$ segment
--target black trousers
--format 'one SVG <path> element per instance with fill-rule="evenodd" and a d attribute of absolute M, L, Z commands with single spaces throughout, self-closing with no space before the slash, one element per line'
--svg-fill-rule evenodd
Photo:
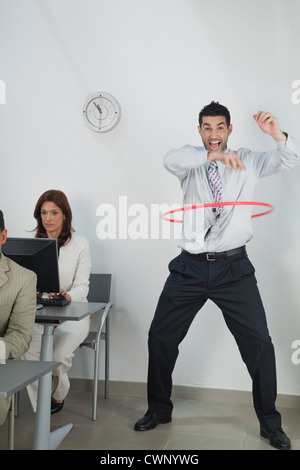
<path fill-rule="evenodd" d="M 275 407 L 276 393 L 276 372 L 274 348 L 268 330 L 264 309 L 258 289 L 253 266 L 248 258 L 246 252 L 213 261 L 208 261 L 187 253 L 183 252 L 169 263 L 170 274 L 162 291 L 149 332 L 148 401 L 149 409 L 158 413 L 171 413 L 173 406 L 171 399 L 172 385 L 172 374 L 178 354 L 178 346 L 184 338 L 195 316 L 208 299 L 212 300 L 222 311 L 226 324 L 236 340 L 241 356 L 247 367 L 253 383 L 253 399 L 255 411 L 262 426 L 269 431 L 281 426 L 281 417 Z"/>

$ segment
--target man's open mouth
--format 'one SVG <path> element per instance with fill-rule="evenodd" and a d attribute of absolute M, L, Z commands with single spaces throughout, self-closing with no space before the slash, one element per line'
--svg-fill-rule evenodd
<path fill-rule="evenodd" d="M 213 141 L 209 141 L 209 146 L 211 150 L 216 151 L 221 149 L 221 142 L 220 140 L 217 140 Z"/>

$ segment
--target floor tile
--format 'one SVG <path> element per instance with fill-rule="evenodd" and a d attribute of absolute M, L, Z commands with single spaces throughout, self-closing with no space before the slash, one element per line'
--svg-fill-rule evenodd
<path fill-rule="evenodd" d="M 96 421 L 92 421 L 91 417 L 92 409 L 92 393 L 71 390 L 68 395 L 63 410 L 51 417 L 51 431 L 65 424 L 72 423 L 73 427 L 57 450 L 115 451 L 154 450 L 160 451 L 231 450 L 274 450 L 264 438 L 260 437 L 258 422 L 251 402 L 247 397 L 234 403 L 233 396 L 228 392 L 228 402 L 222 401 L 218 402 L 217 393 L 214 399 L 206 397 L 207 401 L 202 401 L 198 399 L 173 398 L 174 408 L 171 423 L 158 425 L 154 430 L 143 432 L 134 432 L 134 423 L 146 413 L 147 402 L 145 397 L 123 394 L 112 394 L 108 400 L 99 395 Z M 28 399 L 26 392 L 21 392 L 19 416 L 15 418 L 15 449 L 23 450 L 32 449 L 33 445 L 35 417 Z M 292 439 L 292 450 L 300 450 L 300 411 L 295 400 L 295 408 L 288 407 L 279 409 L 282 415 L 283 427 L 287 435 Z M 7 420 L 0 428 L 0 450 L 7 449 L 7 441 L 8 424 Z"/>

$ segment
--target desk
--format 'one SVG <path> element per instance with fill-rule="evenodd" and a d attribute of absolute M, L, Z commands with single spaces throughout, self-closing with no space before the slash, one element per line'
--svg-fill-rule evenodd
<path fill-rule="evenodd" d="M 36 311 L 36 323 L 45 323 L 58 324 L 68 320 L 74 321 L 78 321 L 92 314 L 96 313 L 106 307 L 106 303 L 89 302 L 72 302 L 68 305 L 63 307 L 56 307 L 44 306 L 43 308 Z"/>
<path fill-rule="evenodd" d="M 54 326 L 65 321 L 78 321 L 88 316 L 98 312 L 105 308 L 106 303 L 88 302 L 72 302 L 68 305 L 63 307 L 44 307 L 36 312 L 36 323 L 44 323 L 44 330 L 42 339 L 41 354 L 41 361 L 52 361 L 53 353 L 53 336 Z M 40 378 L 39 385 L 37 407 L 37 412 L 34 441 L 34 450 L 52 450 L 57 448 L 64 438 L 73 427 L 72 423 L 50 432 L 51 398 L 52 374 L 50 373 Z"/>
<path fill-rule="evenodd" d="M 31 361 L 22 361 L 17 359 L 15 360 L 7 360 L 6 363 L 0 366 L 0 398 L 6 398 L 14 394 L 23 389 L 28 385 L 39 379 L 44 375 L 56 369 L 60 364 L 59 362 Z"/>
<path fill-rule="evenodd" d="M 0 366 L 0 398 L 6 398 L 15 394 L 44 375 L 47 374 L 57 368 L 61 364 L 58 362 L 30 361 L 11 360 L 5 361 L 7 363 Z M 13 450 L 14 428 L 14 418 L 13 401 L 12 403 L 12 408 L 9 425 L 9 448 Z M 36 416 L 36 420 L 38 420 L 39 416 Z"/>

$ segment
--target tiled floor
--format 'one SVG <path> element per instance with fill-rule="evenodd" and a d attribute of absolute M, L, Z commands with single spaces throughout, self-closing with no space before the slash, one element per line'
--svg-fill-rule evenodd
<path fill-rule="evenodd" d="M 58 449 L 65 450 L 187 450 L 274 450 L 267 441 L 259 436 L 257 420 L 251 404 L 251 397 L 247 393 L 242 400 L 236 401 L 234 396 L 225 396 L 226 400 L 214 397 L 214 394 L 204 394 L 204 400 L 181 398 L 173 398 L 174 406 L 173 419 L 171 423 L 159 425 L 156 429 L 145 432 L 137 432 L 132 429 L 136 420 L 143 416 L 146 409 L 146 400 L 144 396 L 136 396 L 125 394 L 111 394 L 110 398 L 105 400 L 101 395 L 98 401 L 98 415 L 96 423 L 91 420 L 91 393 L 71 390 L 66 400 L 63 410 L 51 418 L 52 429 L 71 422 L 73 427 Z M 15 449 L 33 449 L 34 416 L 25 392 L 21 392 L 19 416 L 15 420 Z M 300 410 L 298 401 L 286 404 L 286 400 L 282 400 L 278 407 L 283 419 L 283 428 L 292 440 L 292 448 L 300 451 Z M 8 426 L 7 421 L 0 427 L 0 450 L 7 449 L 7 434 Z"/>

